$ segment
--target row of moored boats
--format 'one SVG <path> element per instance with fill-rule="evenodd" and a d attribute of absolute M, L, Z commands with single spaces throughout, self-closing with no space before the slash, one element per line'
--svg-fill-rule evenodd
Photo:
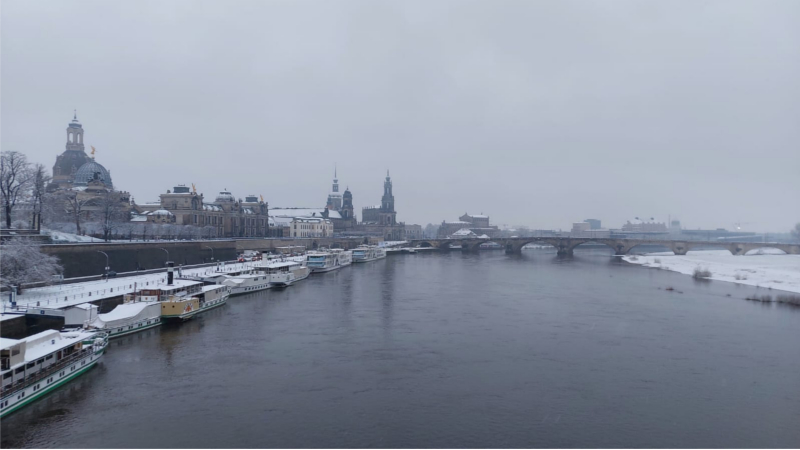
<path fill-rule="evenodd" d="M 0 338 L 0 360 L 2 364 L 2 396 L 0 400 L 0 417 L 11 413 L 83 373 L 96 364 L 104 352 L 110 339 L 149 329 L 171 321 L 182 322 L 201 313 L 224 305 L 230 296 L 254 292 L 272 288 L 285 288 L 308 277 L 311 273 L 333 271 L 352 264 L 373 261 L 386 257 L 386 249 L 374 246 L 362 246 L 352 250 L 332 249 L 312 251 L 303 256 L 261 261 L 245 267 L 236 264 L 232 269 L 219 268 L 209 274 L 173 278 L 173 272 L 169 270 L 166 285 L 146 287 L 124 297 L 124 302 L 108 313 L 98 315 L 96 306 L 87 304 L 81 305 L 86 312 L 82 325 L 60 331 L 48 330 L 20 340 Z"/>

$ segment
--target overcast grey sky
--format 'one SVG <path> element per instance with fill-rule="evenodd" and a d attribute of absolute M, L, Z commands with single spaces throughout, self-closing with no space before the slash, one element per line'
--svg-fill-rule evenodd
<path fill-rule="evenodd" d="M 600 218 L 605 226 L 618 227 L 632 217 L 680 218 L 686 227 L 731 227 L 739 220 L 752 230 L 786 231 L 800 219 L 800 1 L 791 1 L 420 1 L 2 1 L 1 149 L 20 151 L 51 168 L 66 141 L 65 128 L 77 108 L 87 144 L 97 147 L 97 160 L 111 170 L 115 186 L 131 192 L 137 202 L 152 201 L 177 183 L 195 183 L 208 200 L 225 187 L 238 197 L 262 193 L 271 206 L 324 206 L 336 163 L 341 185 L 350 187 L 360 219 L 360 207 L 379 203 L 386 169 L 391 169 L 399 221 L 422 224 L 452 220 L 466 211 L 491 215 L 493 223 L 559 229 L 587 218 Z"/>

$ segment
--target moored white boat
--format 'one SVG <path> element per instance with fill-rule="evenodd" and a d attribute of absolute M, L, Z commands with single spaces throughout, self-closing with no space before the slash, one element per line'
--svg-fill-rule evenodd
<path fill-rule="evenodd" d="M 311 271 L 302 261 L 271 261 L 258 268 L 268 276 L 271 287 L 285 287 L 289 286 L 295 282 L 306 278 L 310 275 Z"/>
<path fill-rule="evenodd" d="M 227 276 L 223 279 L 222 284 L 230 288 L 230 295 L 235 295 L 253 292 L 268 289 L 271 287 L 269 277 L 263 272 L 255 270 L 255 271 L 234 276 Z"/>
<path fill-rule="evenodd" d="M 325 272 L 336 270 L 351 264 L 352 262 L 352 251 L 346 251 L 342 249 L 330 249 L 326 250 L 323 250 L 308 252 L 307 257 L 307 266 L 311 269 L 312 273 Z"/>
<path fill-rule="evenodd" d="M 158 301 L 142 301 L 138 302 L 132 301 L 131 302 L 120 304 L 111 311 L 104 314 L 99 314 L 95 320 L 89 324 L 88 328 L 108 332 L 110 338 L 114 338 L 141 331 L 161 325 L 161 307 Z"/>
<path fill-rule="evenodd" d="M 372 261 L 385 258 L 387 254 L 385 249 L 380 247 L 374 246 L 368 246 L 360 246 L 352 251 L 352 260 L 356 263 L 360 263 Z"/>
<path fill-rule="evenodd" d="M 100 360 L 108 344 L 108 334 L 103 332 L 79 330 L 61 332 L 53 330 L 48 330 L 20 340 L 0 338 L 0 364 L 2 368 L 2 389 L 0 395 L 0 418 L 28 404 L 90 369 Z"/>

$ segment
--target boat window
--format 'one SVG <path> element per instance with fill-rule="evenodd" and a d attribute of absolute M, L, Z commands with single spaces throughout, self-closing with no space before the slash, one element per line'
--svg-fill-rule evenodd
<path fill-rule="evenodd" d="M 43 364 L 44 360 L 44 358 L 42 358 L 38 360 L 35 362 L 38 364 Z"/>
<path fill-rule="evenodd" d="M 35 363 L 33 362 L 26 364 L 26 369 L 30 369 L 34 367 L 35 365 Z"/>
<path fill-rule="evenodd" d="M 44 359 L 48 360 L 53 359 L 53 355 L 51 354 L 49 355 Z"/>
<path fill-rule="evenodd" d="M 12 372 L 8 371 L 10 372 L 8 372 L 3 375 L 3 379 L 6 379 L 11 377 L 12 376 Z"/>

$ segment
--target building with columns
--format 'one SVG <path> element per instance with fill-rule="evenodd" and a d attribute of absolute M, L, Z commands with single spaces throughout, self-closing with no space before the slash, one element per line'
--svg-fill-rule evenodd
<path fill-rule="evenodd" d="M 236 200 L 230 191 L 224 190 L 219 193 L 213 202 L 205 202 L 203 194 L 197 192 L 193 185 L 191 189 L 184 185 L 178 185 L 160 196 L 159 202 L 135 205 L 138 212 L 149 217 L 155 217 L 153 211 L 166 211 L 174 215 L 174 225 L 189 225 L 208 230 L 210 235 L 218 237 L 267 237 L 269 233 L 268 204 L 254 195 L 249 195 L 242 199 Z"/>

